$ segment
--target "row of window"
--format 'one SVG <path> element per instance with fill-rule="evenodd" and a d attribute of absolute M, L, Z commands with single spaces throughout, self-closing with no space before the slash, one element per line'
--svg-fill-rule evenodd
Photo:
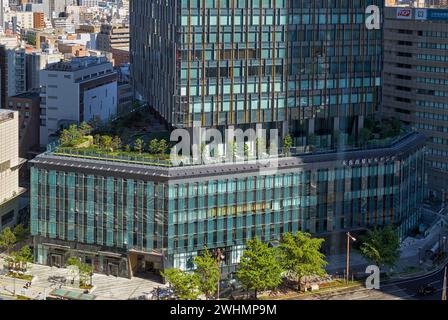
<path fill-rule="evenodd" d="M 448 50 L 448 44 L 435 43 L 419 42 L 417 46 L 419 47 L 417 48 L 435 49 Z"/>
<path fill-rule="evenodd" d="M 429 84 L 444 85 L 448 85 L 448 79 L 440 79 L 430 78 L 418 77 L 417 80 L 417 82 L 422 83 Z"/>
<path fill-rule="evenodd" d="M 427 72 L 432 73 L 448 73 L 448 68 L 442 67 L 427 66 L 423 66 L 419 65 L 420 66 L 417 66 L 416 70 L 419 71 Z"/>
<path fill-rule="evenodd" d="M 415 113 L 418 118 L 421 118 L 435 120 L 439 120 L 448 121 L 448 115 L 445 115 L 428 112 L 417 112 Z"/>
<path fill-rule="evenodd" d="M 419 129 L 428 130 L 441 132 L 448 133 L 448 127 L 437 126 L 428 124 L 419 123 L 415 126 Z"/>
<path fill-rule="evenodd" d="M 444 109 L 448 109 L 448 103 L 445 103 L 435 102 L 424 100 L 426 101 L 421 100 L 417 100 L 416 102 L 418 106 L 420 106 L 428 108 Z"/>
<path fill-rule="evenodd" d="M 424 54 L 418 54 L 417 57 L 418 60 L 426 60 L 437 61 L 448 62 L 448 55 L 444 56 L 440 55 Z"/>

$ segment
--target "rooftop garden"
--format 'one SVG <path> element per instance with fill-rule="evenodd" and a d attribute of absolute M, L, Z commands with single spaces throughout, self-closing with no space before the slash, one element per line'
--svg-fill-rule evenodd
<path fill-rule="evenodd" d="M 131 161 L 139 162 L 139 161 L 147 163 L 152 161 L 156 164 L 160 164 L 169 163 L 169 143 L 164 139 L 153 139 L 147 142 L 140 138 L 136 138 L 131 144 L 124 145 L 120 137 L 97 133 L 93 133 L 93 129 L 91 125 L 84 122 L 79 126 L 73 124 L 68 129 L 64 129 L 60 136 L 59 144 L 55 149 L 55 153 L 61 155 L 73 156 L 73 155 L 96 159 L 109 159 Z"/>

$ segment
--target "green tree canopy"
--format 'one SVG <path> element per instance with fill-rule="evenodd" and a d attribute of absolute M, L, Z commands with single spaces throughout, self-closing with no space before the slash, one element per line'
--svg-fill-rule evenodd
<path fill-rule="evenodd" d="M 14 227 L 13 232 L 16 238 L 17 243 L 18 242 L 21 242 L 27 239 L 30 235 L 30 229 L 23 226 L 23 224 L 19 224 Z"/>
<path fill-rule="evenodd" d="M 247 246 L 243 253 L 241 260 L 236 273 L 236 276 L 246 290 L 254 290 L 256 299 L 258 291 L 262 290 L 275 289 L 282 283 L 282 274 L 283 270 L 280 265 L 280 263 L 277 259 L 273 248 L 269 248 L 267 244 L 262 243 L 257 237 L 255 239 L 247 241 Z"/>
<path fill-rule="evenodd" d="M 325 260 L 325 256 L 319 251 L 324 240 L 317 238 L 312 238 L 310 234 L 299 232 L 294 235 L 290 233 L 284 234 L 279 247 L 280 259 L 282 266 L 287 273 L 288 277 L 297 282 L 299 291 L 303 277 L 318 276 L 322 276 L 326 274 L 324 267 L 327 263 Z"/>
<path fill-rule="evenodd" d="M 0 247 L 7 251 L 8 255 L 10 250 L 13 246 L 14 246 L 17 241 L 16 237 L 9 227 L 7 227 L 3 229 L 3 230 L 0 234 Z"/>
<path fill-rule="evenodd" d="M 386 265 L 387 266 L 394 266 L 400 257 L 400 246 L 399 237 L 396 231 L 390 226 L 386 226 L 385 228 L 379 229 L 369 230 L 365 236 L 361 237 L 361 241 L 362 243 L 360 248 L 361 252 L 367 259 L 372 261 L 379 267 Z"/>
<path fill-rule="evenodd" d="M 92 126 L 85 122 L 82 122 L 80 125 L 79 129 L 82 134 L 84 135 L 88 135 L 90 134 L 92 130 Z"/>
<path fill-rule="evenodd" d="M 141 154 L 143 150 L 143 147 L 144 143 L 142 139 L 138 138 L 137 138 L 134 143 L 134 150 L 139 153 Z"/>
<path fill-rule="evenodd" d="M 71 124 L 68 129 L 64 129 L 61 134 L 60 139 L 60 143 L 61 145 L 66 147 L 73 146 L 77 143 L 79 143 L 80 139 L 84 136 L 78 128 L 76 124 Z"/>
<path fill-rule="evenodd" d="M 193 261 L 197 268 L 194 271 L 198 278 L 199 282 L 199 290 L 209 299 L 217 292 L 217 288 L 220 277 L 220 268 L 218 260 L 213 257 L 209 252 L 206 247 L 203 256 L 196 256 Z"/>
<path fill-rule="evenodd" d="M 161 139 L 158 144 L 157 152 L 160 154 L 165 154 L 167 151 L 169 147 L 169 146 L 166 140 L 165 139 Z"/>
<path fill-rule="evenodd" d="M 151 154 L 155 154 L 159 153 L 159 141 L 156 139 L 152 139 L 149 143 L 148 149 Z"/>
<path fill-rule="evenodd" d="M 87 284 L 89 278 L 93 271 L 93 269 L 90 265 L 83 262 L 78 258 L 76 257 L 69 257 L 71 258 L 67 259 L 66 265 L 69 266 L 74 266 L 78 267 L 80 281 L 80 285 L 84 285 Z"/>
<path fill-rule="evenodd" d="M 162 275 L 168 283 L 170 283 L 173 288 L 175 294 L 179 299 L 184 300 L 197 300 L 201 293 L 199 289 L 200 286 L 198 276 L 194 273 L 188 273 L 179 269 L 171 268 L 173 269 L 168 269 L 163 272 L 162 271 Z"/>

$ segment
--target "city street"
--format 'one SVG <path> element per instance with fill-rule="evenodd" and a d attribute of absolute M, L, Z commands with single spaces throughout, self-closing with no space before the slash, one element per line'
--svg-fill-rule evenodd
<path fill-rule="evenodd" d="M 380 286 L 380 290 L 373 290 L 362 288 L 352 290 L 339 293 L 329 293 L 315 294 L 298 298 L 294 298 L 290 300 L 441 300 L 443 287 L 443 276 L 444 270 L 442 270 L 429 275 L 419 277 L 407 280 L 402 280 L 385 284 Z M 432 285 L 437 290 L 433 295 L 423 296 L 417 294 L 419 287 L 428 285 L 428 284 Z"/>

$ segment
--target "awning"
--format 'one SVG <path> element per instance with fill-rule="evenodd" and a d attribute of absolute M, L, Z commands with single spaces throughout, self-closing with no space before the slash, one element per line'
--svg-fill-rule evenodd
<path fill-rule="evenodd" d="M 86 294 L 81 292 L 75 291 L 71 291 L 63 289 L 56 289 L 52 291 L 51 291 L 49 295 L 70 300 L 95 300 L 97 297 L 91 294 Z"/>

